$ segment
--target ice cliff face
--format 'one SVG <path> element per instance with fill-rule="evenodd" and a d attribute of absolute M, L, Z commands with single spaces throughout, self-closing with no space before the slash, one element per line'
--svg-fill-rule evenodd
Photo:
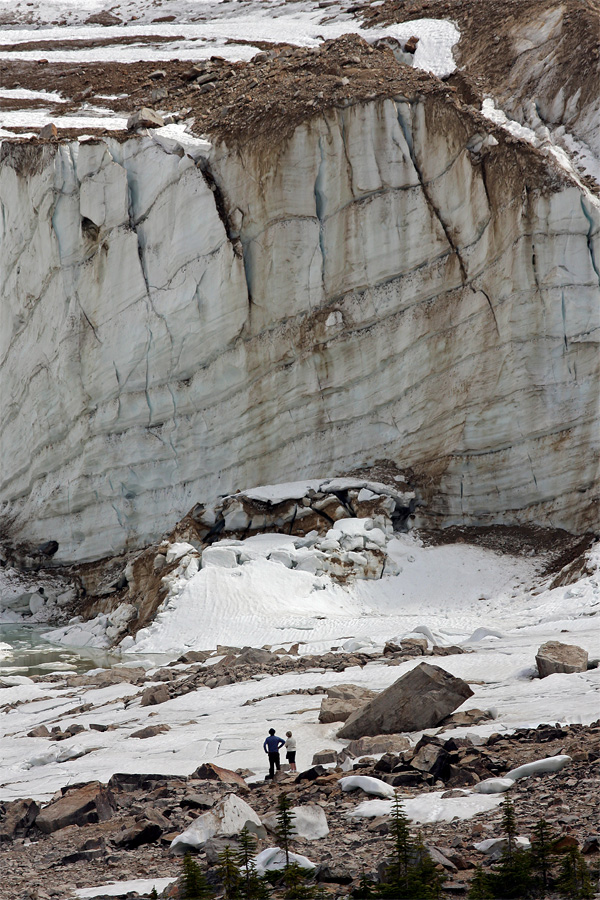
<path fill-rule="evenodd" d="M 154 135 L 55 145 L 2 144 L 0 160 L 0 238 L 2 467 L 0 493 L 12 540 L 58 540 L 58 560 L 92 559 L 150 542 L 197 502 L 255 484 L 333 474 L 385 457 L 414 470 L 432 520 L 444 523 L 530 522 L 582 531 L 594 522 L 591 494 L 598 466 L 593 447 L 598 435 L 600 214 L 596 200 L 529 149 L 499 132 L 491 140 L 482 121 L 437 97 L 369 102 L 330 111 L 299 126 L 285 145 L 261 151 L 217 145 L 207 157 Z"/>

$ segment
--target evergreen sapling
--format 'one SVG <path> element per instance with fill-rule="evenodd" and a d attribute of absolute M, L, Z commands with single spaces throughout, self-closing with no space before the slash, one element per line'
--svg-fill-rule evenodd
<path fill-rule="evenodd" d="M 277 822 L 276 835 L 281 846 L 285 854 L 286 863 L 285 867 L 288 869 L 290 865 L 290 843 L 295 831 L 293 821 L 292 804 L 288 797 L 285 793 L 280 793 L 278 800 L 278 810 L 276 818 Z"/>

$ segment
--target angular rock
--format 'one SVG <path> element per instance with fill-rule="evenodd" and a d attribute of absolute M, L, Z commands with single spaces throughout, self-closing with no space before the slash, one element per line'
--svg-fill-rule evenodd
<path fill-rule="evenodd" d="M 82 849 L 66 855 L 60 859 L 60 866 L 71 865 L 75 863 L 84 861 L 86 862 L 94 860 L 101 859 L 107 855 L 105 848 L 97 848 L 86 850 Z"/>
<path fill-rule="evenodd" d="M 494 718 L 493 712 L 487 710 L 483 710 L 476 708 L 456 712 L 445 718 L 441 724 L 445 727 L 461 727 L 479 724 L 483 722 Z"/>
<path fill-rule="evenodd" d="M 206 856 L 206 859 L 209 865 L 216 865 L 219 861 L 220 854 L 228 848 L 232 851 L 236 853 L 240 850 L 240 845 L 238 841 L 235 837 L 211 837 L 204 845 L 203 850 Z"/>
<path fill-rule="evenodd" d="M 101 12 L 90 15 L 86 20 L 86 24 L 95 24 L 105 26 L 118 25 L 122 24 L 122 20 L 107 10 L 102 10 Z"/>
<path fill-rule="evenodd" d="M 314 781 L 320 776 L 328 774 L 327 770 L 321 765 L 315 765 L 309 769 L 302 772 L 298 774 L 295 780 L 296 782 L 300 782 L 305 780 Z"/>
<path fill-rule="evenodd" d="M 150 774 L 128 773 L 114 773 L 107 783 L 108 790 L 131 791 L 141 790 L 147 793 L 154 790 L 158 787 L 166 787 L 169 782 L 171 785 L 175 782 L 185 784 L 187 780 L 186 776 L 176 775 Z"/>
<path fill-rule="evenodd" d="M 378 772 L 390 773 L 399 762 L 399 757 L 392 753 L 385 753 L 375 765 L 375 770 Z"/>
<path fill-rule="evenodd" d="M 405 735 L 397 734 L 386 735 L 366 736 L 359 739 L 351 741 L 346 749 L 355 757 L 359 757 L 367 755 L 392 752 L 398 753 L 409 749 L 412 746 L 409 740 Z"/>
<path fill-rule="evenodd" d="M 573 849 L 577 849 L 579 845 L 577 840 L 573 835 L 565 834 L 561 836 L 551 844 L 551 852 L 556 853 L 565 853 Z"/>
<path fill-rule="evenodd" d="M 156 725 L 147 726 L 130 734 L 131 738 L 145 739 L 156 736 L 170 730 L 170 726 L 166 724 L 158 724 Z"/>
<path fill-rule="evenodd" d="M 230 663 L 231 666 L 248 665 L 253 665 L 269 663 L 273 660 L 274 656 L 270 651 L 256 648 L 245 647 L 237 658 Z"/>
<path fill-rule="evenodd" d="M 450 645 L 446 646 L 434 646 L 431 651 L 431 655 L 436 656 L 446 656 L 463 654 L 467 651 L 465 649 L 457 645 Z"/>
<path fill-rule="evenodd" d="M 390 782 L 394 787 L 402 787 L 415 786 L 423 783 L 423 776 L 419 771 L 415 770 L 413 771 L 405 771 L 395 774 L 391 777 Z"/>
<path fill-rule="evenodd" d="M 153 843 L 161 837 L 165 828 L 152 818 L 144 816 L 139 818 L 135 823 L 124 831 L 119 833 L 113 840 L 116 845 L 129 849 L 134 849 L 144 844 Z M 167 827 L 169 823 L 165 820 Z"/>
<path fill-rule="evenodd" d="M 47 557 L 51 557 L 58 551 L 59 545 L 57 541 L 53 540 L 49 540 L 42 543 L 37 547 L 37 551 Z M 53 135 L 53 136 L 57 136 L 57 133 Z M 41 137 L 41 131 L 40 134 Z"/>
<path fill-rule="evenodd" d="M 581 851 L 584 855 L 600 852 L 600 837 L 597 835 L 593 835 L 585 838 Z"/>
<path fill-rule="evenodd" d="M 39 813 L 40 809 L 36 802 L 30 799 L 20 799 L 8 804 L 4 815 L 0 822 L 0 842 L 10 841 L 17 837 L 24 836 L 35 820 Z"/>
<path fill-rule="evenodd" d="M 457 867 L 455 863 L 446 857 L 446 855 L 439 849 L 426 843 L 425 848 L 434 863 L 441 865 L 446 869 L 452 871 L 457 871 Z"/>
<path fill-rule="evenodd" d="M 69 791 L 58 800 L 51 803 L 40 812 L 36 820 L 37 828 L 48 834 L 71 825 L 81 826 L 87 824 L 105 821 L 111 818 L 116 808 L 113 796 L 110 791 L 98 782 L 92 782 L 82 787 Z"/>
<path fill-rule="evenodd" d="M 328 724 L 334 722 L 344 722 L 359 708 L 364 704 L 364 700 L 348 700 L 324 698 L 321 703 L 319 715 L 319 722 L 323 724 Z"/>
<path fill-rule="evenodd" d="M 474 785 L 480 781 L 479 775 L 470 769 L 451 764 L 449 767 L 447 782 L 454 787 Z"/>
<path fill-rule="evenodd" d="M 146 107 L 142 107 L 127 119 L 127 129 L 131 131 L 141 128 L 154 128 L 163 127 L 165 123 L 162 117 L 152 110 Z"/>
<path fill-rule="evenodd" d="M 141 702 L 142 707 L 160 704 L 169 700 L 170 696 L 168 688 L 165 684 L 159 684 L 161 685 L 151 687 L 147 689 L 142 693 Z"/>
<path fill-rule="evenodd" d="M 231 770 L 223 768 L 211 763 L 204 763 L 196 770 L 191 777 L 201 779 L 221 782 L 222 784 L 234 785 L 242 789 L 243 792 L 248 792 L 248 787 L 242 776 Z"/>
<path fill-rule="evenodd" d="M 403 653 L 414 655 L 423 655 L 426 653 L 428 646 L 427 638 L 406 638 L 401 641 L 401 649 Z"/>
<path fill-rule="evenodd" d="M 31 730 L 27 735 L 29 737 L 50 737 L 50 732 L 45 725 L 40 725 Z"/>
<path fill-rule="evenodd" d="M 453 676 L 442 668 L 425 663 L 420 663 L 356 712 L 348 719 L 337 735 L 342 738 L 358 738 L 368 735 L 422 730 L 437 725 L 474 693 L 467 683 Z"/>
<path fill-rule="evenodd" d="M 540 678 L 544 678 L 551 674 L 560 673 L 571 673 L 587 671 L 588 662 L 588 653 L 576 645 L 570 645 L 555 641 L 549 641 L 540 646 L 536 655 L 536 662 Z"/>
<path fill-rule="evenodd" d="M 56 125 L 53 123 L 48 123 L 40 129 L 39 134 L 39 138 L 43 140 L 56 139 L 58 136 L 58 131 Z M 58 544 L 57 547 L 58 550 Z"/>
<path fill-rule="evenodd" d="M 336 750 L 325 750 L 317 752 L 313 755 L 312 764 L 314 766 L 320 765 L 321 766 L 331 763 L 336 763 L 338 756 Z"/>
<path fill-rule="evenodd" d="M 182 808 L 187 809 L 199 809 L 206 810 L 212 808 L 216 802 L 216 798 L 208 794 L 203 794 L 193 793 L 185 796 L 181 801 Z"/>
<path fill-rule="evenodd" d="M 260 837 L 266 837 L 266 831 L 257 813 L 243 800 L 231 792 L 210 810 L 196 818 L 188 828 L 174 839 L 171 845 L 171 852 L 180 855 L 191 849 L 198 849 L 204 846 L 209 839 L 218 836 L 232 836 L 237 835 L 245 828 Z"/>
<path fill-rule="evenodd" d="M 441 747 L 435 744 L 428 744 L 421 747 L 410 763 L 413 768 L 421 772 L 425 772 L 431 774 L 435 778 L 445 781 L 449 777 L 450 763 L 450 758 L 448 753 Z"/>
<path fill-rule="evenodd" d="M 74 736 L 83 732 L 87 729 L 80 723 L 73 723 L 66 728 L 64 732 L 66 736 Z"/>
<path fill-rule="evenodd" d="M 346 885 L 350 884 L 353 880 L 353 876 L 348 869 L 341 866 L 332 866 L 325 864 L 318 867 L 315 877 L 317 882 L 322 883 L 326 883 Z"/>

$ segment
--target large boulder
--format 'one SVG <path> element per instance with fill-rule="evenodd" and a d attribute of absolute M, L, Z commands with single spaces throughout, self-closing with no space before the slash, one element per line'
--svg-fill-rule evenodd
<path fill-rule="evenodd" d="M 257 813 L 243 800 L 231 792 L 210 810 L 196 818 L 190 826 L 173 840 L 170 846 L 171 852 L 180 855 L 191 849 L 201 849 L 208 840 L 216 836 L 232 836 L 237 835 L 245 828 L 260 837 L 266 837 L 266 831 Z"/>
<path fill-rule="evenodd" d="M 351 715 L 338 733 L 339 738 L 355 739 L 368 735 L 417 731 L 436 726 L 474 693 L 468 684 L 439 667 L 425 663 L 421 663 Z"/>
<path fill-rule="evenodd" d="M 540 678 L 557 673 L 570 673 L 586 671 L 588 663 L 588 653 L 576 645 L 565 644 L 557 641 L 549 641 L 540 646 L 536 655 L 536 662 Z"/>
<path fill-rule="evenodd" d="M 98 782 L 92 782 L 77 789 L 68 791 L 59 799 L 51 803 L 40 812 L 36 819 L 36 826 L 46 833 L 51 833 L 71 825 L 82 826 L 88 824 L 106 821 L 111 818 L 116 808 L 115 802 L 111 792 Z"/>

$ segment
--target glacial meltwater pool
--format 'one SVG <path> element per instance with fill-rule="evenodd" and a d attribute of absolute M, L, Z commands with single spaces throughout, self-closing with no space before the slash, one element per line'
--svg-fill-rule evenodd
<path fill-rule="evenodd" d="M 42 633 L 49 630 L 48 626 L 29 626 L 21 624 L 0 624 L 0 676 L 17 675 L 40 675 L 52 672 L 68 671 L 81 673 L 91 669 L 101 667 L 106 668 L 121 660 L 103 651 L 59 646 L 44 641 L 41 637 Z"/>

